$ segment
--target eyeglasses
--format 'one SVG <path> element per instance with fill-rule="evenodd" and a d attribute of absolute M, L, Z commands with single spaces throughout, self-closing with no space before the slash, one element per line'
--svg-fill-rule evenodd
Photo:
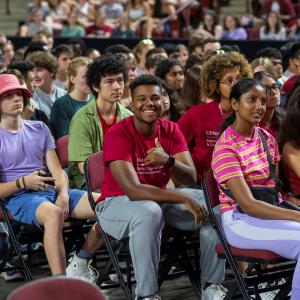
<path fill-rule="evenodd" d="M 230 79 L 226 79 L 223 81 L 219 81 L 219 83 L 221 83 L 231 87 L 233 86 L 238 82 L 245 78 L 246 77 L 239 77 L 235 79 L 229 78 Z"/>
<path fill-rule="evenodd" d="M 271 85 L 263 85 L 265 89 L 267 94 L 269 94 L 273 91 L 278 92 L 280 91 L 280 86 L 276 83 L 275 83 Z"/>

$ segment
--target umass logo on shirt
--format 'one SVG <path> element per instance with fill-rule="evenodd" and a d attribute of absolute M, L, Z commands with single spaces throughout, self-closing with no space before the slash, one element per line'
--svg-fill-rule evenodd
<path fill-rule="evenodd" d="M 218 132 L 220 131 L 209 130 L 207 130 L 205 131 L 206 135 L 206 143 L 207 147 L 214 147 L 218 138 L 220 133 Z"/>

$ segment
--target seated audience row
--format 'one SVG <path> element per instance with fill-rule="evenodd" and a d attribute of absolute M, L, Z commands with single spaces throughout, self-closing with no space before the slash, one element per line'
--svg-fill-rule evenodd
<path fill-rule="evenodd" d="M 209 40 L 215 49 L 199 54 L 188 54 L 185 45 L 164 44 L 158 49 L 151 39 L 140 40 L 134 52 L 122 45 L 112 45 L 105 50 L 103 55 L 92 60 L 79 54 L 80 49 L 62 45 L 55 47 L 52 53 L 42 45 L 37 52 L 33 47 L 26 49 L 27 61 L 14 61 L 9 64 L 0 80 L 3 86 L 0 92 L 0 128 L 3 132 L 0 139 L 1 160 L 6 160 L 7 167 L 1 168 L 1 197 L 16 220 L 44 227 L 44 246 L 52 273 L 86 278 L 92 282 L 97 281 L 97 273 L 86 263 L 103 244 L 93 226 L 84 245 L 73 257 L 67 269 L 61 235 L 63 221 L 69 217 L 94 218 L 94 214 L 87 202 L 83 169 L 84 162 L 91 154 L 103 150 L 105 166 L 104 181 L 100 194 L 95 194 L 96 212 L 102 229 L 118 239 L 128 237 L 137 284 L 136 294 L 139 299 L 159 299 L 157 281 L 161 233 L 165 223 L 184 230 L 198 230 L 200 240 L 203 299 L 224 299 L 227 290 L 221 285 L 224 279 L 224 261 L 217 259 L 214 249 L 218 237 L 207 221 L 203 192 L 199 189 L 203 175 L 211 166 L 221 189 L 220 198 L 224 230 L 229 242 L 239 247 L 245 240 L 234 226 L 245 224 L 251 233 L 254 225 L 258 227 L 257 236 L 247 240 L 247 247 L 268 249 L 288 258 L 299 259 L 299 240 L 290 238 L 287 242 L 296 250 L 292 253 L 278 249 L 282 238 L 268 231 L 268 240 L 262 232 L 269 223 L 286 229 L 291 237 L 298 233 L 298 212 L 270 206 L 251 193 L 251 187 L 259 185 L 270 188 L 276 188 L 262 140 L 266 139 L 273 163 L 278 163 L 280 158 L 276 140 L 279 140 L 283 158 L 282 168 L 288 184 L 282 192 L 283 200 L 299 204 L 297 188 L 299 182 L 297 132 L 287 129 L 296 125 L 300 105 L 299 94 L 289 95 L 286 105 L 281 90 L 286 78 L 282 76 L 282 57 L 279 50 L 271 48 L 262 49 L 257 54 L 257 61 L 252 66 L 236 47 L 219 47 L 214 40 Z M 54 150 L 55 146 L 50 130 L 56 139 L 68 133 L 69 184 L 60 167 Z M 297 74 L 300 43 L 295 43 L 289 50 L 290 62 Z M 299 292 L 298 282 L 299 270 L 295 268 L 292 299 L 297 299 Z M 25 120 L 39 118 L 41 111 L 50 121 L 49 128 L 41 122 Z M 15 145 L 13 157 L 23 157 L 13 162 L 9 161 L 10 145 Z M 170 178 L 175 187 L 190 187 L 182 189 L 168 190 Z M 22 208 L 16 207 L 16 199 L 28 203 Z M 140 253 L 146 242 L 148 253 L 146 257 Z M 203 44 L 194 43 L 193 48 L 203 51 Z M 18 209 L 29 210 L 21 216 Z M 43 171 L 53 173 L 43 178 Z M 52 218 L 44 213 L 49 208 Z M 292 83 L 298 85 L 296 74 Z M 223 123 L 227 129 L 223 132 L 221 128 Z M 69 190 L 68 184 L 77 190 Z M 54 182 L 54 187 L 45 181 Z M 30 100 L 34 107 L 28 106 Z"/>

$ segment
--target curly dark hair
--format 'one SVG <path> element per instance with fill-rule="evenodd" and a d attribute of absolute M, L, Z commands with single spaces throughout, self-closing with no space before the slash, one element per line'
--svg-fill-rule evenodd
<path fill-rule="evenodd" d="M 126 82 L 128 78 L 127 70 L 126 69 L 125 65 L 121 62 L 115 57 L 111 55 L 103 55 L 105 56 L 98 57 L 94 62 L 89 65 L 87 73 L 87 83 L 93 93 L 96 97 L 98 96 L 98 92 L 94 89 L 95 86 L 99 86 L 101 81 L 101 77 L 112 75 L 116 75 L 122 73 L 123 75 L 124 82 Z"/>
<path fill-rule="evenodd" d="M 181 67 L 179 62 L 175 60 L 166 59 L 162 61 L 158 64 L 158 65 L 155 72 L 155 75 L 162 79 L 165 79 L 165 75 L 170 71 L 173 66 L 177 66 L 177 65 Z"/>
<path fill-rule="evenodd" d="M 131 94 L 133 99 L 134 99 L 134 92 L 137 87 L 143 85 L 155 85 L 160 87 L 161 88 L 162 88 L 162 84 L 158 77 L 151 75 L 146 74 L 144 75 L 139 76 L 131 82 L 130 87 Z"/>

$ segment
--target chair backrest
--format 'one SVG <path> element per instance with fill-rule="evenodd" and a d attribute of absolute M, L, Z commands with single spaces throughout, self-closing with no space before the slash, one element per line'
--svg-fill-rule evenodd
<path fill-rule="evenodd" d="M 208 169 L 204 174 L 202 183 L 204 188 L 204 192 L 208 193 L 207 194 L 206 197 L 209 202 L 211 207 L 213 208 L 218 205 L 220 204 L 219 199 L 219 189 L 216 181 L 213 175 L 213 173 L 212 169 Z"/>
<path fill-rule="evenodd" d="M 78 279 L 63 277 L 51 277 L 49 278 L 45 278 L 33 281 L 20 287 L 15 290 L 8 296 L 7 300 L 30 300 L 34 299 L 45 300 L 51 300 L 55 299 L 64 300 L 83 300 L 87 299 L 100 300 L 105 300 L 105 297 L 98 288 L 89 283 L 82 280 Z"/>
<path fill-rule="evenodd" d="M 63 169 L 68 167 L 68 143 L 69 137 L 70 136 L 66 135 L 61 137 L 56 141 L 56 151 L 61 165 Z"/>
<path fill-rule="evenodd" d="M 7 222 L 9 220 L 13 221 L 13 217 L 12 216 L 6 208 L 4 204 L 4 200 L 0 198 L 0 222 Z"/>
<path fill-rule="evenodd" d="M 100 189 L 103 183 L 104 175 L 103 151 L 99 151 L 89 156 L 85 162 L 84 166 L 84 170 L 89 200 L 90 204 L 93 209 L 95 208 L 95 204 L 93 199 L 92 192 Z"/>
<path fill-rule="evenodd" d="M 219 189 L 216 181 L 214 178 L 212 169 L 208 169 L 205 173 L 202 179 L 202 186 L 208 211 L 209 219 L 212 225 L 218 233 L 219 234 L 217 235 L 222 234 L 222 230 L 220 226 L 219 221 L 216 215 L 215 216 L 214 207 L 215 207 L 220 204 L 219 199 Z"/>

